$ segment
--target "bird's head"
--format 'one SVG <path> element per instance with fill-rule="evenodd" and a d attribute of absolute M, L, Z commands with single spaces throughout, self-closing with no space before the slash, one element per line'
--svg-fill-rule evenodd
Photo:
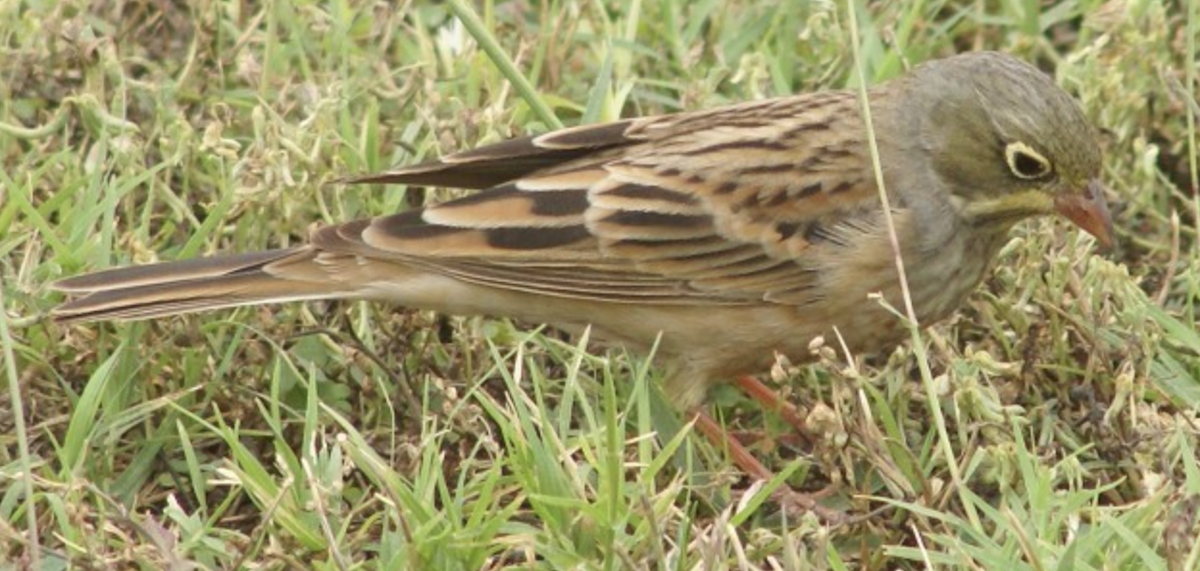
<path fill-rule="evenodd" d="M 1097 134 L 1076 101 L 1039 70 L 1012 57 L 994 52 L 975 52 L 922 64 L 904 81 L 908 99 L 916 99 L 922 112 L 914 115 L 919 146 L 932 157 L 931 166 L 938 179 L 946 185 L 959 212 L 968 223 L 1005 230 L 1015 222 L 1031 216 L 1058 213 L 1097 238 L 1103 246 L 1112 246 L 1113 230 L 1100 179 L 1101 157 Z"/>

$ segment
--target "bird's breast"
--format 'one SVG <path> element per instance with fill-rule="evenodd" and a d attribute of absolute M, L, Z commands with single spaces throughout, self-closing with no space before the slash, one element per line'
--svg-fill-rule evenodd
<path fill-rule="evenodd" d="M 906 314 L 905 290 L 902 286 L 896 252 L 886 227 L 877 227 L 863 233 L 837 250 L 825 253 L 821 260 L 821 283 L 817 297 L 822 301 L 797 310 L 819 313 L 810 317 L 826 322 L 830 333 L 841 337 L 853 351 L 864 352 L 887 350 L 907 337 L 907 330 L 900 316 Z M 909 294 L 919 325 L 928 326 L 953 314 L 982 280 L 1001 241 L 991 239 L 981 241 L 980 237 L 953 226 L 937 239 L 938 247 L 930 248 L 923 239 L 926 232 L 909 211 L 897 211 L 894 220 Z"/>

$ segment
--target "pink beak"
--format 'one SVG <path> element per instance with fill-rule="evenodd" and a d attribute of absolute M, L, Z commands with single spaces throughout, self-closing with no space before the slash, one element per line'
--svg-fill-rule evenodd
<path fill-rule="evenodd" d="M 1056 211 L 1082 229 L 1096 237 L 1100 244 L 1107 249 L 1112 247 L 1114 243 L 1114 232 L 1113 225 L 1104 196 L 1105 188 L 1099 180 L 1092 179 L 1081 194 L 1060 195 L 1055 200 Z"/>

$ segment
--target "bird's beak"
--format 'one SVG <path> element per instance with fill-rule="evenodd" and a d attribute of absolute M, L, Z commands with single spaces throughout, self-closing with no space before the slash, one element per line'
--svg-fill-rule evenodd
<path fill-rule="evenodd" d="M 1113 225 L 1104 196 L 1105 189 L 1103 184 L 1097 179 L 1092 179 L 1088 184 L 1083 192 L 1078 194 L 1065 194 L 1057 196 L 1055 200 L 1055 208 L 1063 216 L 1084 230 L 1096 237 L 1100 244 L 1105 248 L 1112 248 L 1114 241 L 1113 236 L 1114 232 Z"/>

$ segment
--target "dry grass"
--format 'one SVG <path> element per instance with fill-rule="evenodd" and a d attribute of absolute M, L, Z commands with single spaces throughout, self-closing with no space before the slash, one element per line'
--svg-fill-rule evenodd
<path fill-rule="evenodd" d="M 1106 171 L 1122 247 L 1097 257 L 1091 240 L 1051 220 L 1022 225 L 990 278 L 959 316 L 924 335 L 940 418 L 920 382 L 911 348 L 848 360 L 831 350 L 818 365 L 774 372 L 822 438 L 810 448 L 796 448 L 778 420 L 728 389 L 713 396 L 728 424 L 762 436 L 756 451 L 800 489 L 838 483 L 834 504 L 855 514 L 890 508 L 849 526 L 790 520 L 735 475 L 720 454 L 683 431 L 653 390 L 656 374 L 641 358 L 505 320 L 449 318 L 359 302 L 258 308 L 134 324 L 61 327 L 44 318 L 58 298 L 45 287 L 57 277 L 116 264 L 283 246 L 301 240 L 311 225 L 407 208 L 444 196 L 437 189 L 353 188 L 326 183 L 339 177 L 565 124 L 698 107 L 853 83 L 845 2 L 482 3 L 478 41 L 456 24 L 446 3 L 308 5 L 197 2 L 186 7 L 138 1 L 0 5 L 0 157 L 0 358 L 0 568 L 639 569 L 1200 569 L 1200 417 L 1200 336 L 1194 327 L 1200 280 L 1195 120 L 1200 6 L 1176 1 L 859 2 L 864 70 L 872 82 L 897 74 L 908 64 L 966 49 L 1006 50 L 1052 70 L 1106 133 Z M 492 41 L 533 89 L 525 95 L 478 46 Z M 955 490 L 935 427 L 943 423 L 965 488 Z"/>

